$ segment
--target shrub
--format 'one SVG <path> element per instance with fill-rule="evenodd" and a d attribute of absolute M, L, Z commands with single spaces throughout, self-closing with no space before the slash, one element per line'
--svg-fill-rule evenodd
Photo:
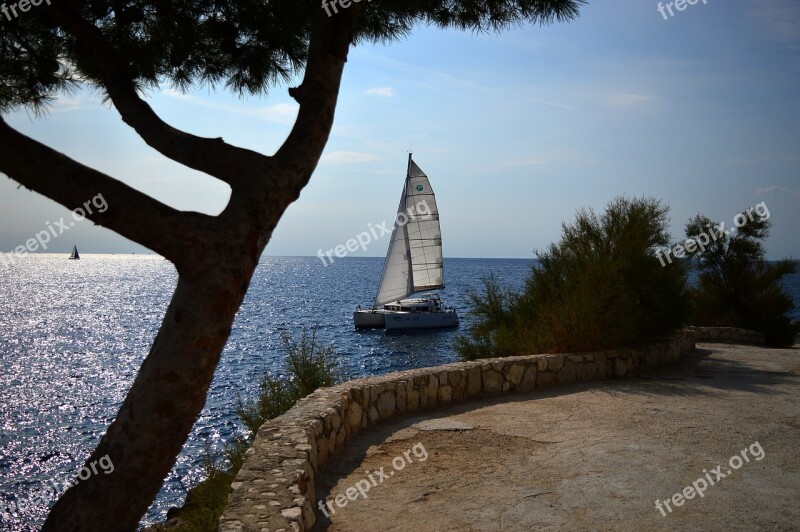
<path fill-rule="evenodd" d="M 503 291 L 495 278 L 486 279 L 484 294 L 471 294 L 472 312 L 479 319 L 469 338 L 459 337 L 456 347 L 464 359 L 537 353 L 580 351 L 632 344 L 669 334 L 686 322 L 689 314 L 685 266 L 677 262 L 663 268 L 655 256 L 655 249 L 669 243 L 667 207 L 657 200 L 617 198 L 600 215 L 591 210 L 580 210 L 574 223 L 562 225 L 562 239 L 537 255 L 538 265 L 534 266 L 521 294 Z"/>
<path fill-rule="evenodd" d="M 315 326 L 310 335 L 304 329 L 298 342 L 289 334 L 283 335 L 283 343 L 287 353 L 284 363 L 285 374 L 276 378 L 265 372 L 259 387 L 259 392 L 256 398 L 244 401 L 240 398 L 238 403 L 237 414 L 249 432 L 248 436 L 237 435 L 225 447 L 221 457 L 207 448 L 203 457 L 206 479 L 191 489 L 184 505 L 174 516 L 180 517 L 180 526 L 168 528 L 156 527 L 166 530 L 174 530 L 178 532 L 209 532 L 217 530 L 219 519 L 227 505 L 230 486 L 243 463 L 245 454 L 261 425 L 289 410 L 299 399 L 308 395 L 317 389 L 335 384 L 343 375 L 336 362 L 333 347 L 317 345 Z"/>
<path fill-rule="evenodd" d="M 332 386 L 342 377 L 342 373 L 336 362 L 332 346 L 321 346 L 317 342 L 315 327 L 310 335 L 304 330 L 298 343 L 289 333 L 282 337 L 287 356 L 284 363 L 286 376 L 276 378 L 264 373 L 258 398 L 247 402 L 239 401 L 237 414 L 253 435 L 263 423 L 288 411 L 296 401 L 310 394 L 318 388 Z"/>
<path fill-rule="evenodd" d="M 783 260 L 771 265 L 766 260 L 763 242 L 767 239 L 771 225 L 768 212 L 763 206 L 757 218 L 751 208 L 740 214 L 747 222 L 733 234 L 720 233 L 710 246 L 694 251 L 692 258 L 699 271 L 697 286 L 691 290 L 690 295 L 695 317 L 694 324 L 702 326 L 725 326 L 755 330 L 764 334 L 767 345 L 778 347 L 792 346 L 799 328 L 786 314 L 795 307 L 792 300 L 783 290 L 780 283 L 784 275 L 796 273 L 798 265 L 795 260 Z M 716 225 L 707 217 L 699 214 L 686 225 L 686 237 L 694 239 Z"/>

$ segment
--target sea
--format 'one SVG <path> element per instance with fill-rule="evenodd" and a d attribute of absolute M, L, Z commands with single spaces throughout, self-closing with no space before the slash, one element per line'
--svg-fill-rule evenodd
<path fill-rule="evenodd" d="M 0 529 L 18 531 L 37 530 L 54 501 L 31 497 L 44 486 L 71 480 L 114 418 L 156 334 L 178 278 L 173 264 L 156 255 L 82 255 L 81 261 L 69 261 L 64 255 L 30 254 L 9 264 L 0 263 Z M 468 332 L 474 320 L 469 313 L 469 293 L 482 289 L 482 279 L 492 275 L 505 287 L 519 291 L 534 264 L 534 259 L 445 259 L 446 287 L 439 292 L 445 304 L 458 308 L 462 323 L 458 330 L 393 334 L 382 331 L 356 332 L 352 325 L 352 313 L 356 306 L 372 304 L 382 270 L 383 258 L 344 258 L 326 266 L 315 257 L 264 257 L 260 262 L 221 359 L 204 408 L 184 448 L 155 501 L 142 522 L 143 526 L 164 520 L 169 507 L 181 505 L 189 488 L 203 478 L 203 456 L 209 449 L 218 450 L 235 434 L 244 431 L 235 414 L 238 399 L 255 396 L 263 372 L 281 373 L 285 352 L 282 336 L 315 329 L 319 344 L 332 345 L 343 374 L 353 378 L 458 361 L 453 345 L 457 336 Z M 800 319 L 800 274 L 784 278 L 784 286 L 795 300 L 794 319 Z"/>

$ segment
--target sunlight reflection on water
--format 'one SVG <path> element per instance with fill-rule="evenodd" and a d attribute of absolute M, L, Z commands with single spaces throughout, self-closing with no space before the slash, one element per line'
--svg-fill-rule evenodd
<path fill-rule="evenodd" d="M 0 264 L 0 486 L 0 500 L 23 499 L 42 482 L 70 480 L 113 419 L 157 331 L 178 277 L 172 265 L 159 256 L 82 255 L 81 261 L 68 261 L 63 255 L 29 255 L 12 266 Z M 347 372 L 354 377 L 451 362 L 457 358 L 451 347 L 457 331 L 388 336 L 382 332 L 354 333 L 351 314 L 357 304 L 370 304 L 379 281 L 382 258 L 345 259 L 325 268 L 316 258 L 266 257 L 258 268 L 223 355 L 204 408 L 183 451 L 145 521 L 162 520 L 170 506 L 181 504 L 187 488 L 202 478 L 200 455 L 207 441 L 215 447 L 241 429 L 234 414 L 238 394 L 250 395 L 264 369 L 275 370 L 283 356 L 281 334 L 319 324 L 318 338 L 325 344 L 333 344 Z M 471 321 L 466 314 L 466 293 L 480 287 L 480 278 L 493 270 L 508 286 L 520 287 L 532 264 L 531 260 L 446 259 L 448 288 L 441 292 L 446 304 L 459 307 L 464 331 Z M 48 508 L 43 503 L 2 524 L 9 530 L 28 530 L 42 521 Z"/>

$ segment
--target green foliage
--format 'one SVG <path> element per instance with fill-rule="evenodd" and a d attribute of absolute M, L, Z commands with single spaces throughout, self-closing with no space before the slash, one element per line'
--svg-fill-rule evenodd
<path fill-rule="evenodd" d="M 291 385 L 298 397 L 305 397 L 319 388 L 332 386 L 340 375 L 340 370 L 335 360 L 332 346 L 322 346 L 317 343 L 316 334 L 316 329 L 312 329 L 310 338 L 304 330 L 299 342 L 295 342 L 294 338 L 290 335 L 284 335 L 283 340 L 289 355 L 287 359 L 287 369 L 292 376 Z"/>
<path fill-rule="evenodd" d="M 217 461 L 215 454 L 207 444 L 203 457 L 203 461 L 206 479 L 191 489 L 184 504 L 179 513 L 181 524 L 175 527 L 163 530 L 174 530 L 178 532 L 202 532 L 216 530 L 218 526 L 218 520 L 227 505 L 229 490 L 239 468 L 221 466 Z M 243 457 L 246 446 L 241 452 L 241 459 Z"/>
<path fill-rule="evenodd" d="M 455 348 L 464 360 L 473 360 L 495 356 L 504 356 L 499 354 L 494 354 L 500 347 L 513 344 L 514 326 L 514 321 L 511 310 L 519 296 L 503 289 L 494 273 L 483 280 L 484 293 L 470 292 L 469 297 L 472 306 L 471 313 L 480 318 L 472 330 L 469 338 L 462 336 L 456 338 Z"/>
<path fill-rule="evenodd" d="M 563 235 L 560 241 L 537 255 L 538 261 L 520 294 L 503 291 L 494 277 L 486 280 L 484 294 L 472 294 L 473 312 L 479 319 L 469 338 L 459 338 L 456 346 L 463 358 L 469 359 L 538 353 L 580 351 L 626 345 L 669 334 L 686 322 L 689 312 L 685 267 L 679 262 L 663 268 L 655 256 L 655 249 L 669 243 L 667 207 L 657 200 L 617 198 L 599 215 L 591 210 L 581 210 L 572 224 L 562 224 Z"/>
<path fill-rule="evenodd" d="M 209 532 L 217 530 L 219 519 L 227 504 L 230 486 L 244 461 L 245 454 L 261 425 L 289 410 L 297 400 L 308 395 L 318 388 L 331 386 L 344 376 L 335 361 L 333 346 L 320 346 L 316 339 L 316 328 L 309 334 L 304 330 L 298 342 L 289 334 L 282 336 L 287 355 L 284 361 L 286 376 L 274 378 L 265 372 L 256 399 L 240 401 L 236 412 L 250 433 L 249 437 L 236 436 L 225 446 L 221 458 L 208 447 L 203 456 L 206 480 L 191 489 L 184 505 L 179 512 L 181 526 L 167 529 L 179 532 Z"/>
<path fill-rule="evenodd" d="M 268 420 L 277 417 L 290 409 L 298 398 L 296 394 L 286 381 L 280 379 L 276 379 L 265 373 L 262 378 L 258 398 L 245 402 L 240 399 L 236 413 L 252 434 L 256 434 L 261 425 Z"/>
<path fill-rule="evenodd" d="M 794 306 L 792 299 L 783 292 L 780 282 L 784 275 L 797 273 L 798 261 L 784 260 L 772 265 L 766 261 L 763 242 L 768 238 L 770 226 L 768 211 L 756 211 L 749 209 L 740 214 L 749 221 L 730 235 L 715 230 L 716 239 L 703 249 L 697 249 L 692 255 L 699 268 L 698 285 L 689 292 L 695 315 L 694 324 L 701 326 L 726 326 L 762 331 L 769 346 L 792 346 L 799 328 L 786 315 Z M 697 215 L 686 225 L 686 237 L 695 239 L 702 234 L 709 234 L 716 224 L 704 215 Z"/>
<path fill-rule="evenodd" d="M 296 401 L 308 395 L 319 388 L 331 386 L 343 376 L 336 362 L 332 346 L 322 346 L 317 343 L 315 327 L 310 335 L 304 330 L 298 343 L 289 333 L 283 336 L 284 347 L 287 351 L 285 367 L 288 377 L 276 378 L 264 373 L 258 398 L 247 402 L 239 401 L 237 412 L 240 418 L 253 435 L 263 423 L 280 415 L 289 410 Z"/>
<path fill-rule="evenodd" d="M 125 82 L 143 90 L 166 83 L 184 90 L 194 83 L 221 86 L 241 95 L 265 93 L 270 86 L 290 79 L 304 70 L 313 22 L 326 16 L 319 0 L 180 0 L 158 1 L 132 0 L 60 0 L 57 5 L 42 5 L 9 21 L 4 18 L 0 24 L 0 113 L 26 105 L 38 110 L 59 91 L 85 83 L 104 92 L 106 88 L 97 63 L 97 48 L 86 44 L 87 28 L 75 23 L 75 19 L 99 29 L 105 51 L 112 51 Z M 497 31 L 525 22 L 542 24 L 575 18 L 584 0 L 482 0 L 465 2 L 450 0 L 382 0 L 351 5 L 348 10 L 361 9 L 354 43 L 393 41 L 408 35 L 416 24 L 476 31 Z"/>

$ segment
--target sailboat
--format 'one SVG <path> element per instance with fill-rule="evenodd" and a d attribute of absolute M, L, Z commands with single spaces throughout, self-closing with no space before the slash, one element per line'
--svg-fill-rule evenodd
<path fill-rule="evenodd" d="M 70 260 L 79 260 L 80 258 L 80 256 L 77 249 L 77 246 L 74 246 L 71 254 L 69 257 Z"/>
<path fill-rule="evenodd" d="M 456 309 L 444 307 L 440 297 L 435 294 L 414 298 L 408 298 L 414 293 L 444 288 L 442 243 L 438 209 L 433 191 L 427 176 L 416 164 L 409 153 L 407 174 L 375 302 L 369 310 L 358 308 L 353 315 L 354 324 L 357 329 L 368 328 L 382 328 L 392 330 L 456 327 L 459 322 Z"/>

